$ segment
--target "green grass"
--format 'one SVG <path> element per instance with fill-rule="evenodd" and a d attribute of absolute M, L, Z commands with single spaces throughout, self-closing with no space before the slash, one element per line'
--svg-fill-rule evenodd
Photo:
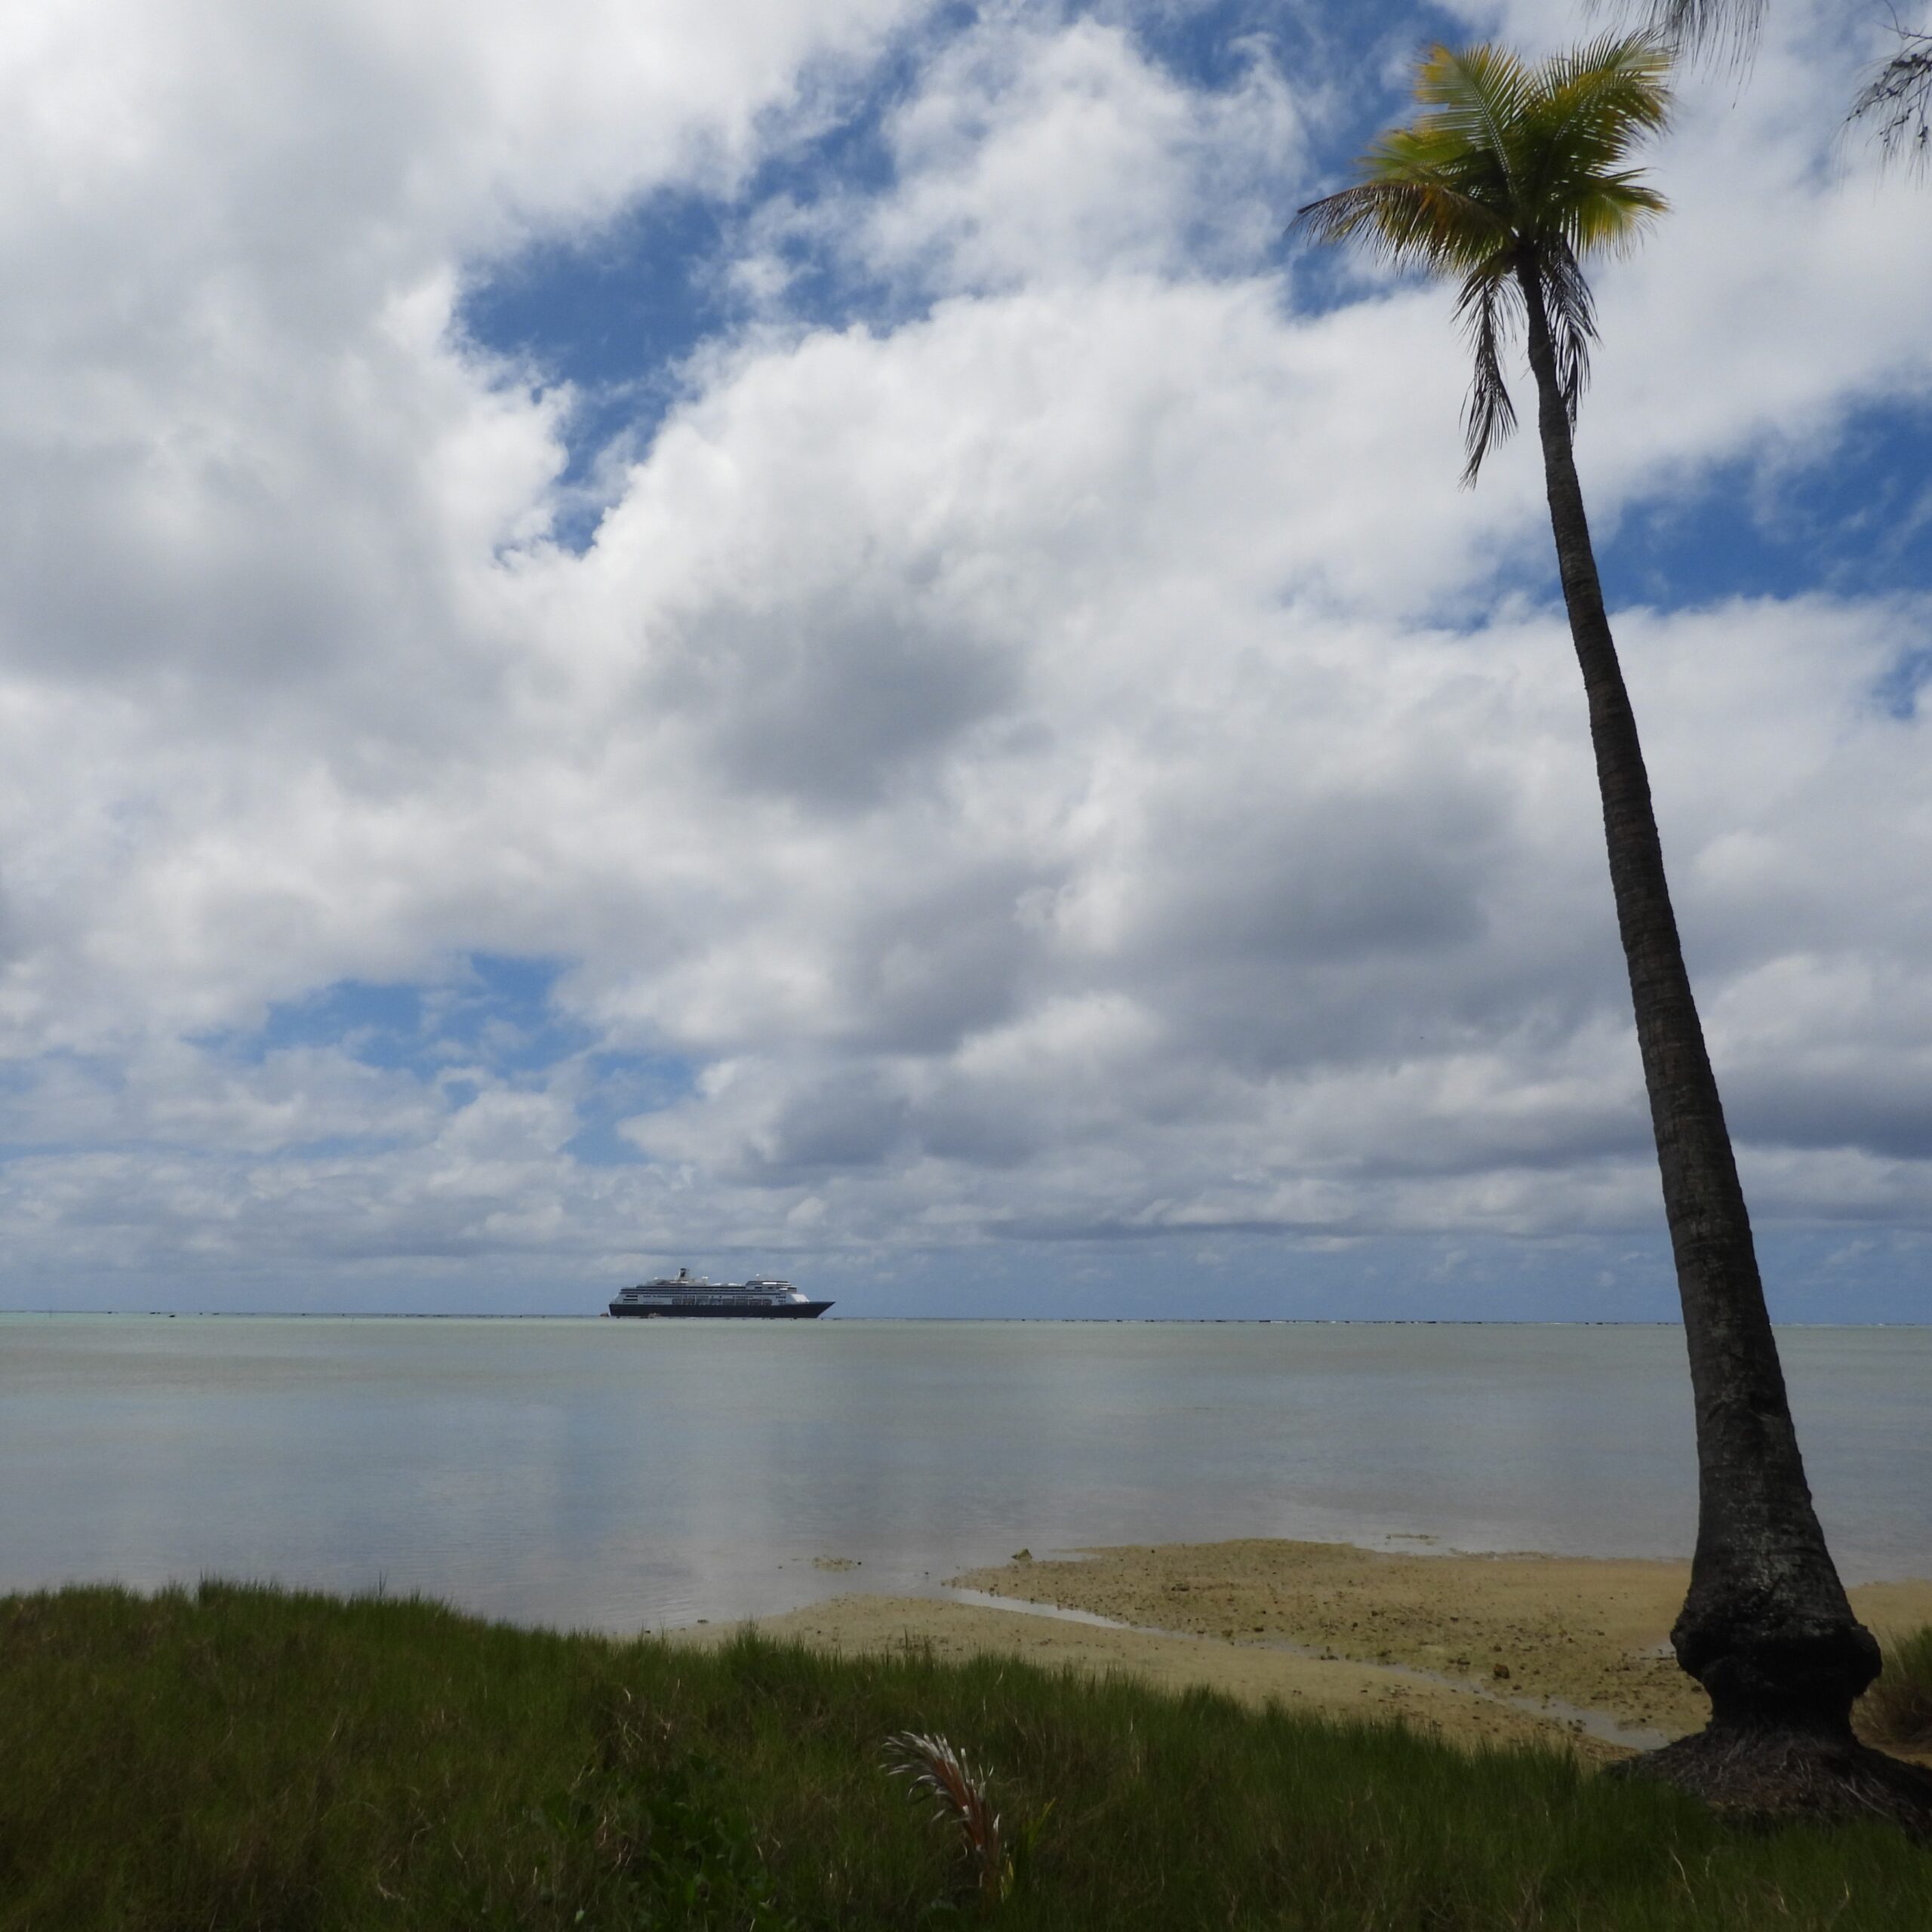
<path fill-rule="evenodd" d="M 1932 1752 L 1932 1626 L 1927 1626 L 1886 1647 L 1883 1672 L 1860 1706 L 1860 1719 L 1872 1740 L 1899 1749 Z"/>
<path fill-rule="evenodd" d="M 948 1921 L 962 1875 L 954 1849 L 880 1767 L 881 1741 L 895 1730 L 940 1731 L 991 1767 L 1010 1829 L 1052 1806 L 997 1924 L 1043 1932 L 1268 1927 L 1457 1932 L 1457 1928 L 1912 1928 L 1932 1927 L 1932 1856 L 1883 1828 L 1737 1832 L 1666 1791 L 1592 1778 L 1561 1755 L 1504 1751 L 1470 1758 L 1393 1729 L 1346 1728 L 1114 1681 L 1100 1684 L 995 1660 L 943 1666 L 923 1655 L 845 1663 L 752 1640 L 715 1654 L 485 1625 L 424 1602 L 334 1599 L 212 1585 L 149 1599 L 105 1589 L 0 1599 L 0 1926 L 8 1932 L 221 1932 L 221 1928 L 503 1927 L 907 1928 Z"/>

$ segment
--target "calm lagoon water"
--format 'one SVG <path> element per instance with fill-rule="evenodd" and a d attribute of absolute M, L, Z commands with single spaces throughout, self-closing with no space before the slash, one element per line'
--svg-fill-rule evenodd
<path fill-rule="evenodd" d="M 349 1590 L 423 1591 L 494 1617 L 620 1631 L 772 1612 L 843 1589 L 929 1590 L 964 1565 L 1089 1545 L 1269 1534 L 1399 1546 L 1670 1555 L 1688 1550 L 1695 1518 L 1689 1395 L 1679 1332 L 1666 1327 L 823 1321 L 809 1324 L 0 1316 L 0 1590 L 107 1579 L 146 1586 L 211 1574 Z M 1932 1329 L 1804 1329 L 1780 1337 L 1820 1514 L 1848 1580 L 1932 1572 Z"/>

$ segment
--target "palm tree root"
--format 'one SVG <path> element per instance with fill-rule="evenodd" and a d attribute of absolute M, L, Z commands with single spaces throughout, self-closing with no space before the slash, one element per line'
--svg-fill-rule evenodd
<path fill-rule="evenodd" d="M 1713 1724 L 1706 1729 L 1614 1766 L 1613 1774 L 1656 1780 L 1677 1788 L 1743 1821 L 1756 1823 L 1884 1821 L 1897 1826 L 1920 1841 L 1932 1845 L 1932 1770 L 1894 1758 L 1859 1742 L 1850 1733 L 1780 1726 Z"/>

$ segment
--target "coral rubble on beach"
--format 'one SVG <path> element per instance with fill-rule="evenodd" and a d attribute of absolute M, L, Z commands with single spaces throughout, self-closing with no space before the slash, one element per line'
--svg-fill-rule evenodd
<path fill-rule="evenodd" d="M 1661 1561 L 1377 1552 L 1340 1544 L 1259 1540 L 1213 1544 L 1116 1547 L 1020 1561 L 952 1579 L 961 1588 L 1010 1600 L 1011 1610 L 955 1600 L 851 1595 L 764 1622 L 767 1632 L 856 1654 L 914 1644 L 945 1657 L 1001 1652 L 1100 1672 L 1124 1670 L 1170 1687 L 1204 1684 L 1258 1706 L 1272 1700 L 1338 1715 L 1391 1716 L 1454 1741 L 1479 1745 L 1561 1736 L 1586 1757 L 1602 1758 L 1698 1728 L 1705 1717 L 1702 1693 L 1676 1666 L 1666 1636 L 1686 1588 L 1687 1564 Z M 1866 1584 L 1851 1593 L 1860 1614 L 1883 1633 L 1932 1623 L 1932 1581 Z M 1109 1618 L 1121 1629 L 1019 1613 L 1046 1605 Z"/>

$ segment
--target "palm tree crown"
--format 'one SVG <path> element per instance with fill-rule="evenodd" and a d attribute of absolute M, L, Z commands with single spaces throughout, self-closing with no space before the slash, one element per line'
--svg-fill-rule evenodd
<path fill-rule="evenodd" d="M 1516 416 L 1502 371 L 1501 350 L 1534 284 L 1547 317 L 1564 405 L 1574 423 L 1595 333 L 1592 299 L 1580 264 L 1590 254 L 1623 250 L 1667 204 L 1623 162 L 1636 142 L 1662 128 L 1669 112 L 1669 49 L 1650 35 L 1607 36 L 1534 66 L 1494 45 L 1454 51 L 1438 45 L 1420 63 L 1415 94 L 1427 111 L 1413 124 L 1386 133 L 1363 158 L 1359 183 L 1302 208 L 1296 223 L 1325 242 L 1358 238 L 1386 259 L 1460 280 L 1457 312 L 1470 332 L 1475 369 L 1464 420 L 1469 455 L 1465 481 L 1472 481 L 1491 443 L 1514 427 Z"/>

